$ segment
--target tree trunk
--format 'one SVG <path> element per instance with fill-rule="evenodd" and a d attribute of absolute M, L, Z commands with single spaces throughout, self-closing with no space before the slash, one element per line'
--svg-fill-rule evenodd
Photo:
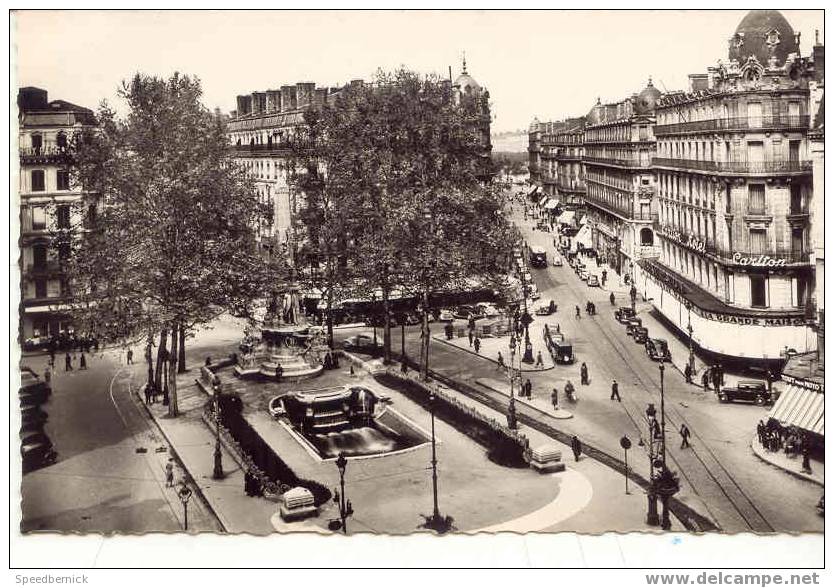
<path fill-rule="evenodd" d="M 163 328 L 160 334 L 160 338 L 157 356 L 157 362 L 155 370 L 155 381 L 158 389 L 162 390 L 163 367 L 166 360 L 167 348 L 167 328 Z"/>
<path fill-rule="evenodd" d="M 169 389 L 169 395 L 168 416 L 173 418 L 178 416 L 177 392 L 177 375 L 178 353 L 178 331 L 181 332 L 183 328 L 174 322 L 171 332 L 171 348 L 170 359 L 168 365 Z"/>
<path fill-rule="evenodd" d="M 184 327 L 180 324 L 179 335 L 178 360 L 178 373 L 186 373 L 185 348 L 185 331 Z"/>
<path fill-rule="evenodd" d="M 148 341 L 146 348 L 145 356 L 148 364 L 148 377 L 147 384 L 149 387 L 153 385 L 154 381 L 154 368 L 152 352 L 152 344 L 154 336 L 153 334 L 149 334 Z"/>
<path fill-rule="evenodd" d="M 382 290 L 383 302 L 384 327 L 383 336 L 383 364 L 387 365 L 391 363 L 391 313 L 389 295 L 389 289 L 384 285 Z"/>

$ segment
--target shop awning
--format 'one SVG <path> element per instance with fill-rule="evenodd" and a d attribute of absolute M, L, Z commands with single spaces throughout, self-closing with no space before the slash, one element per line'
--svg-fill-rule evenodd
<path fill-rule="evenodd" d="M 558 207 L 559 203 L 558 200 L 550 199 L 549 199 L 543 207 L 547 210 L 552 210 Z"/>
<path fill-rule="evenodd" d="M 565 211 L 557 219 L 559 223 L 564 224 L 573 224 L 575 217 L 575 211 Z"/>
<path fill-rule="evenodd" d="M 770 412 L 769 417 L 779 421 L 783 426 L 788 427 L 792 426 L 824 436 L 824 394 L 796 385 L 790 385 L 780 396 Z"/>
<path fill-rule="evenodd" d="M 589 225 L 583 225 L 579 230 L 575 237 L 575 241 L 581 244 L 586 248 L 593 248 L 593 244 L 592 235 L 591 229 Z"/>

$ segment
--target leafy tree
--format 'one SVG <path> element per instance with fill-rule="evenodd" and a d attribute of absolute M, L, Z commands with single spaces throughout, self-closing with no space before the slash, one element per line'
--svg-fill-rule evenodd
<path fill-rule="evenodd" d="M 69 274 L 77 301 L 75 317 L 84 330 L 100 340 L 147 341 L 149 350 L 156 335 L 160 336 L 156 371 L 149 368 L 159 386 L 165 379 L 171 386 L 169 414 L 178 415 L 174 370 L 183 369 L 185 335 L 199 325 L 204 325 L 226 310 L 245 315 L 284 271 L 278 259 L 267 263 L 256 254 L 253 228 L 264 210 L 245 172 L 233 163 L 222 123 L 202 105 L 199 79 L 176 74 L 166 79 L 137 74 L 119 90 L 129 109 L 126 116 L 120 117 L 104 103 L 97 114 L 98 128 L 75 142 L 73 152 L 77 180 L 100 199 L 93 227 L 73 244 Z"/>
<path fill-rule="evenodd" d="M 349 84 L 330 102 L 307 113 L 304 138 L 294 150 L 295 167 L 302 171 L 295 178 L 296 186 L 307 195 L 307 211 L 303 217 L 312 250 L 341 252 L 344 271 L 336 277 L 343 287 L 359 288 L 365 297 L 380 292 L 384 317 L 384 350 L 386 362 L 391 354 L 390 299 L 395 288 L 422 295 L 425 366 L 428 356 L 430 293 L 440 290 L 470 287 L 473 275 L 493 276 L 501 272 L 495 261 L 506 223 L 499 214 L 500 198 L 481 184 L 486 156 L 479 125 L 483 115 L 479 96 L 457 96 L 449 81 L 400 69 L 391 73 L 378 72 L 372 84 Z"/>

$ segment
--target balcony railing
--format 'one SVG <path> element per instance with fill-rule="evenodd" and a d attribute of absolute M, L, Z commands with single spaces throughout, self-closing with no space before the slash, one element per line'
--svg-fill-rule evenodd
<path fill-rule="evenodd" d="M 572 181 L 566 181 L 557 181 L 557 187 L 560 191 L 571 192 L 586 192 L 586 186 L 584 182 Z"/>
<path fill-rule="evenodd" d="M 633 158 L 627 159 L 607 158 L 593 157 L 585 155 L 583 159 L 584 163 L 598 164 L 610 166 L 633 168 L 647 168 L 652 165 L 652 161 L 649 159 L 645 159 Z"/>
<path fill-rule="evenodd" d="M 603 200 L 599 200 L 595 198 L 586 196 L 585 202 L 590 205 L 627 220 L 645 221 L 652 222 L 657 221 L 658 217 L 657 213 L 650 212 L 634 211 L 629 207 L 621 207 L 615 206 Z"/>
<path fill-rule="evenodd" d="M 675 134 L 708 132 L 725 131 L 741 131 L 746 130 L 757 131 L 780 130 L 806 130 L 809 126 L 809 115 L 777 115 L 775 116 L 747 117 L 734 117 L 660 125 L 654 127 L 654 136 L 663 136 Z"/>
<path fill-rule="evenodd" d="M 581 161 L 582 157 L 580 154 L 564 152 L 565 151 L 558 151 L 555 155 L 556 159 L 563 161 Z"/>
<path fill-rule="evenodd" d="M 789 174 L 810 172 L 812 168 L 811 161 L 732 161 L 728 162 L 716 161 L 708 161 L 685 159 L 653 158 L 653 167 L 673 168 L 726 174 L 741 175 Z"/>

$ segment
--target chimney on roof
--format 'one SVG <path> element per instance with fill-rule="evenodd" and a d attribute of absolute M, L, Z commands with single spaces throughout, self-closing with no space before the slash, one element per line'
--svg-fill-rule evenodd
<path fill-rule="evenodd" d="M 704 73 L 699 73 L 697 74 L 689 74 L 688 79 L 689 77 L 690 91 L 693 92 L 707 90 L 709 87 L 709 82 L 708 75 Z"/>
<path fill-rule="evenodd" d="M 315 106 L 319 107 L 324 106 L 327 102 L 328 92 L 328 88 L 317 88 L 315 91 L 314 102 Z"/>
<path fill-rule="evenodd" d="M 237 111 L 240 116 L 244 116 L 250 114 L 251 110 L 252 98 L 248 95 L 237 95 Z"/>
<path fill-rule="evenodd" d="M 266 93 L 266 112 L 271 113 L 280 112 L 280 90 L 268 90 Z"/>
<path fill-rule="evenodd" d="M 312 105 L 313 103 L 315 91 L 315 83 L 309 82 L 300 82 L 296 84 L 297 107 L 300 109 L 306 108 Z"/>
<path fill-rule="evenodd" d="M 291 111 L 296 109 L 296 86 L 285 85 L 281 87 L 281 111 L 284 112 Z"/>
<path fill-rule="evenodd" d="M 39 88 L 31 87 L 27 87 L 19 89 L 18 98 L 18 106 L 21 112 L 26 111 L 44 109 L 48 108 L 48 95 L 47 91 Z"/>

